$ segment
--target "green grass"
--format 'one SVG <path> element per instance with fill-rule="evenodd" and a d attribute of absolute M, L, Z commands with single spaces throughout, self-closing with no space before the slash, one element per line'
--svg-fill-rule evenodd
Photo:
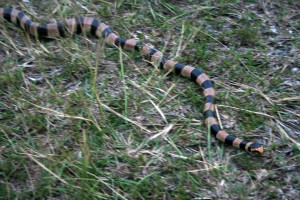
<path fill-rule="evenodd" d="M 274 1 L 272 5 L 248 1 L 227 0 L 218 2 L 206 1 L 169 1 L 163 0 L 151 1 L 127 0 L 106 1 L 102 0 L 88 1 L 79 0 L 54 3 L 50 1 L 42 4 L 36 0 L 24 5 L 18 1 L 1 2 L 0 7 L 14 7 L 24 11 L 37 21 L 45 22 L 78 16 L 94 16 L 107 23 L 120 35 L 127 38 L 135 37 L 149 41 L 171 58 L 198 67 L 210 76 L 215 83 L 218 111 L 223 127 L 231 133 L 245 139 L 256 140 L 265 145 L 266 149 L 264 156 L 256 156 L 223 144 L 212 137 L 204 126 L 202 111 L 203 98 L 201 89 L 186 79 L 161 71 L 147 62 L 136 52 L 124 52 L 112 46 L 104 45 L 102 40 L 77 36 L 54 40 L 38 40 L 25 34 L 17 27 L 1 20 L 0 43 L 0 199 L 184 199 L 296 199 L 300 194 L 300 181 L 299 166 L 300 162 L 299 125 L 299 60 L 299 20 L 292 18 L 296 6 L 294 1 Z M 277 28 L 277 34 L 270 30 L 271 24 Z"/>

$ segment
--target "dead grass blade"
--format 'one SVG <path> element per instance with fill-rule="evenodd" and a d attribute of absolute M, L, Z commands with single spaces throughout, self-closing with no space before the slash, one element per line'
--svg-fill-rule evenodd
<path fill-rule="evenodd" d="M 168 122 L 164 114 L 160 108 L 159 105 L 155 104 L 150 98 L 149 100 L 151 103 L 161 116 L 166 124 L 168 124 Z"/>
<path fill-rule="evenodd" d="M 285 127 L 280 121 L 276 120 L 276 125 L 280 132 L 284 137 L 290 141 L 295 144 L 295 145 L 300 151 L 300 143 L 299 143 L 289 136 L 286 131 L 285 131 L 283 127 Z"/>
<path fill-rule="evenodd" d="M 300 101 L 300 96 L 297 96 L 293 97 L 289 97 L 276 100 L 276 102 L 280 102 L 293 101 Z"/>
<path fill-rule="evenodd" d="M 236 110 L 248 112 L 249 113 L 258 115 L 273 119 L 276 119 L 276 117 L 269 115 L 265 113 L 253 111 L 241 108 L 233 107 L 234 106 L 222 105 L 218 105 L 216 106 L 221 107 L 230 108 Z"/>
<path fill-rule="evenodd" d="M 66 185 L 71 186 L 70 184 L 63 179 L 53 172 L 40 162 L 33 157 L 32 155 L 28 153 L 24 150 L 22 150 L 24 154 L 30 158 L 30 159 L 36 163 L 45 170 L 52 175 L 57 179 Z M 72 186 L 75 187 L 77 186 Z M 81 187 L 76 187 L 79 188 Z"/>

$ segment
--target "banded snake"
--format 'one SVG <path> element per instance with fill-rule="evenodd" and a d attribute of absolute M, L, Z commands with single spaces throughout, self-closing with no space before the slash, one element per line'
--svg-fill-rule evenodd
<path fill-rule="evenodd" d="M 177 62 L 167 58 L 162 52 L 154 48 L 151 44 L 142 42 L 135 39 L 127 39 L 120 37 L 115 33 L 112 30 L 109 26 L 91 17 L 80 17 L 68 19 L 62 22 L 43 24 L 36 22 L 34 22 L 23 12 L 13 8 L 0 8 L 0 16 L 4 19 L 17 25 L 30 34 L 36 37 L 54 38 L 63 37 L 69 34 L 73 34 L 88 33 L 92 36 L 105 39 L 106 43 L 119 47 L 125 50 L 134 50 L 139 52 L 147 58 L 151 62 L 157 63 L 160 68 L 168 71 L 172 71 L 176 74 L 189 78 L 203 88 L 203 93 L 205 97 L 204 112 L 205 123 L 217 139 L 225 143 L 250 152 L 254 152 L 262 155 L 264 151 L 263 145 L 255 142 L 250 142 L 229 134 L 221 128 L 216 118 L 214 101 L 215 93 L 212 82 L 209 77 L 198 69 L 194 67 Z"/>

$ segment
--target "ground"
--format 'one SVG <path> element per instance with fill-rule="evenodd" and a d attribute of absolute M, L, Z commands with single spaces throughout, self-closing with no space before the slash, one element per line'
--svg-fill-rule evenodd
<path fill-rule="evenodd" d="M 300 195 L 300 70 L 299 59 L 300 3 L 294 0 L 257 1 L 249 0 L 195 1 L 142 0 L 46 1 L 0 1 L 0 7 L 13 7 L 23 11 L 35 21 L 46 23 L 79 16 L 95 17 L 108 24 L 121 36 L 150 42 L 170 58 L 199 68 L 211 77 L 217 92 L 216 100 L 218 117 L 224 129 L 237 136 L 262 143 L 265 147 L 265 154 L 260 157 L 218 142 L 204 126 L 202 112 L 204 102 L 201 88 L 188 80 L 160 70 L 154 65 L 144 60 L 139 53 L 122 51 L 112 46 L 105 45 L 102 40 L 81 35 L 55 39 L 41 39 L 30 36 L 14 25 L 0 20 L 0 198 L 7 199 L 191 199 L 297 199 Z"/>

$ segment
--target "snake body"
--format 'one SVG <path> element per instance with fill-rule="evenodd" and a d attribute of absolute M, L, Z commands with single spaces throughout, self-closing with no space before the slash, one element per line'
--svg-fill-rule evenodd
<path fill-rule="evenodd" d="M 87 34 L 105 39 L 106 43 L 119 47 L 125 50 L 134 50 L 139 52 L 147 58 L 150 62 L 155 63 L 162 69 L 169 71 L 173 71 L 174 73 L 190 79 L 203 88 L 203 93 L 205 97 L 204 112 L 205 124 L 209 127 L 212 134 L 219 140 L 225 143 L 250 152 L 254 152 L 262 155 L 264 151 L 263 145 L 258 143 L 244 140 L 229 134 L 221 128 L 216 118 L 214 101 L 215 93 L 212 82 L 207 75 L 203 73 L 197 68 L 174 61 L 164 56 L 162 52 L 154 48 L 151 44 L 142 42 L 135 39 L 127 39 L 120 37 L 115 33 L 114 33 L 110 27 L 94 18 L 88 17 L 80 17 L 68 19 L 62 22 L 44 24 L 33 21 L 23 12 L 13 8 L 0 8 L 0 15 L 2 18 L 19 26 L 26 32 L 36 37 L 54 38 L 66 36 L 68 34 Z"/>

